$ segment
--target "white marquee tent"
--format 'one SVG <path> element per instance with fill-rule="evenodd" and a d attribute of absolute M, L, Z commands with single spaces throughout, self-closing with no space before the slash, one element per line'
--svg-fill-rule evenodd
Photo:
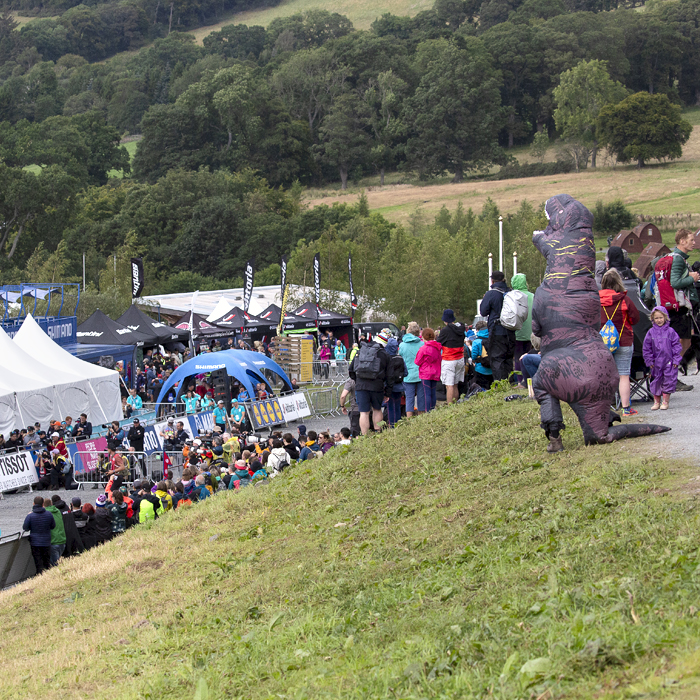
<path fill-rule="evenodd" d="M 118 372 L 91 364 L 75 357 L 56 344 L 39 326 L 29 314 L 13 340 L 0 328 L 0 432 L 5 434 L 12 429 L 26 426 L 37 421 L 46 428 L 49 419 L 72 415 L 76 420 L 80 413 L 86 413 L 90 422 L 99 423 L 122 419 L 122 412 Z"/>

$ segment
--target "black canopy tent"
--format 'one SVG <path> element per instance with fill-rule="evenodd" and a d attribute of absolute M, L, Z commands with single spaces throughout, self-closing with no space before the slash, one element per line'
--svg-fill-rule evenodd
<path fill-rule="evenodd" d="M 151 318 L 143 311 L 134 304 L 117 320 L 117 322 L 134 330 L 149 335 L 152 339 L 154 344 L 161 344 L 166 345 L 175 342 L 187 343 L 189 338 L 189 332 L 163 324 Z"/>
<path fill-rule="evenodd" d="M 318 326 L 325 328 L 333 328 L 347 326 L 352 326 L 352 317 L 321 308 L 318 313 Z M 307 302 L 293 311 L 294 315 L 316 322 L 317 317 L 316 312 L 316 305 L 312 302 Z"/>
<path fill-rule="evenodd" d="M 265 333 L 269 332 L 269 323 L 262 319 L 246 312 L 239 307 L 234 306 L 221 317 L 213 321 L 214 325 L 224 328 L 228 328 L 230 334 L 247 332 L 248 333 Z"/>
<path fill-rule="evenodd" d="M 202 316 L 196 313 L 192 314 L 188 310 L 173 324 L 174 328 L 187 332 L 188 336 L 192 329 L 194 339 L 210 339 L 228 337 L 233 336 L 234 330 L 220 327 L 209 322 Z M 190 320 L 195 328 L 190 328 Z"/>
<path fill-rule="evenodd" d="M 110 318 L 98 309 L 85 321 L 77 327 L 77 339 L 79 343 L 90 344 L 115 345 L 133 345 L 140 347 L 154 343 L 152 334 L 134 330 Z"/>
<path fill-rule="evenodd" d="M 287 312 L 284 317 L 283 330 L 296 330 L 311 329 L 316 327 L 315 319 L 309 319 Z M 259 314 L 259 318 L 265 320 L 269 325 L 270 330 L 278 328 L 281 315 L 281 308 L 274 304 L 270 304 L 264 311 Z"/>

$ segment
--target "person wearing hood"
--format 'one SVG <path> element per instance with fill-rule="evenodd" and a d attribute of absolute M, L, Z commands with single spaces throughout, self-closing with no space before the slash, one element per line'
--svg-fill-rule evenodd
<path fill-rule="evenodd" d="M 108 541 L 112 539 L 112 521 L 111 516 L 106 507 L 109 502 L 106 495 L 102 494 L 97 497 L 95 505 L 95 527 L 98 544 Z"/>
<path fill-rule="evenodd" d="M 424 328 L 421 335 L 424 343 L 416 355 L 415 363 L 419 368 L 419 376 L 421 380 L 424 392 L 425 410 L 427 412 L 431 411 L 435 408 L 436 402 L 436 393 L 437 383 L 440 379 L 442 350 L 442 346 L 435 339 L 435 333 L 433 329 L 429 328 Z"/>
<path fill-rule="evenodd" d="M 612 246 L 608 248 L 606 256 L 607 269 L 615 269 L 623 280 L 628 279 L 637 279 L 636 275 L 627 264 L 626 260 L 625 251 L 620 247 L 616 246 Z"/>
<path fill-rule="evenodd" d="M 513 275 L 511 281 L 511 286 L 513 290 L 519 290 L 528 297 L 528 314 L 521 328 L 515 332 L 514 367 L 516 372 L 520 373 L 522 379 L 522 370 L 521 363 L 519 358 L 530 351 L 531 347 L 530 339 L 532 332 L 532 311 L 534 294 L 529 291 L 526 276 L 525 274 L 520 273 Z"/>
<path fill-rule="evenodd" d="M 643 345 L 643 355 L 645 364 L 650 368 L 652 376 L 650 387 L 651 392 L 654 396 L 654 403 L 651 410 L 668 409 L 670 396 L 676 389 L 678 367 L 682 358 L 682 346 L 678 334 L 671 328 L 668 312 L 664 307 L 657 306 L 652 310 L 651 319 L 652 325 L 645 337 Z"/>
<path fill-rule="evenodd" d="M 272 443 L 272 448 L 267 460 L 267 466 L 271 477 L 273 477 L 280 473 L 291 464 L 291 458 L 284 446 L 282 441 L 278 439 L 274 439 Z"/>
<path fill-rule="evenodd" d="M 405 363 L 407 374 L 404 380 L 406 407 L 406 417 L 412 417 L 417 404 L 417 413 L 425 412 L 425 402 L 423 389 L 419 374 L 419 368 L 415 363 L 416 355 L 424 343 L 420 336 L 420 329 L 417 323 L 413 321 L 408 324 L 399 346 L 399 352 Z"/>
<path fill-rule="evenodd" d="M 475 327 L 476 333 L 476 338 L 472 344 L 471 355 L 475 370 L 475 379 L 478 386 L 484 389 L 489 389 L 493 381 L 493 373 L 490 367 L 490 362 L 484 352 L 488 344 L 488 330 L 486 322 L 482 320 L 478 322 Z"/>
<path fill-rule="evenodd" d="M 515 347 L 515 331 L 503 327 L 500 322 L 500 317 L 503 305 L 503 299 L 509 290 L 505 282 L 505 274 L 500 271 L 494 271 L 491 275 L 491 288 L 484 296 L 480 305 L 480 315 L 487 319 L 487 325 L 489 334 L 488 341 L 488 351 L 494 380 L 508 379 L 513 369 L 513 362 Z"/>
<path fill-rule="evenodd" d="M 408 373 L 405 361 L 399 353 L 399 348 L 398 341 L 392 337 L 387 341 L 386 351 L 389 358 L 386 375 L 386 394 L 388 398 L 387 414 L 389 426 L 392 427 L 401 419 L 401 400 L 405 390 L 404 383 L 404 379 Z"/>
<path fill-rule="evenodd" d="M 61 511 L 55 506 L 52 500 L 53 499 L 44 499 L 44 508 L 54 517 L 55 525 L 51 532 L 51 565 L 54 566 L 57 564 L 65 549 L 66 541 L 66 537 L 63 519 Z"/>
<path fill-rule="evenodd" d="M 55 517 L 45 509 L 43 496 L 35 496 L 33 504 L 32 512 L 27 515 L 23 524 L 23 530 L 29 532 L 31 552 L 35 563 L 37 575 L 45 570 L 51 567 L 51 535 L 56 526 Z"/>
<path fill-rule="evenodd" d="M 609 269 L 602 278 L 602 288 L 599 292 L 601 303 L 601 329 L 610 319 L 615 327 L 619 335 L 619 346 L 613 354 L 619 376 L 619 392 L 623 415 L 630 416 L 639 413 L 630 405 L 630 374 L 634 340 L 633 327 L 641 318 L 635 305 L 627 296 L 627 292 L 617 269 Z"/>
<path fill-rule="evenodd" d="M 440 379 L 446 389 L 446 400 L 449 405 L 459 397 L 459 383 L 464 381 L 465 372 L 464 351 L 466 330 L 463 324 L 456 322 L 454 313 L 452 309 L 444 309 L 442 317 L 444 325 L 436 339 L 442 347 L 441 372 Z"/>
<path fill-rule="evenodd" d="M 84 550 L 84 546 L 74 518 L 72 515 L 69 507 L 57 493 L 52 496 L 52 503 L 60 512 L 62 516 L 66 541 L 65 543 L 64 556 L 69 556 L 82 553 Z"/>

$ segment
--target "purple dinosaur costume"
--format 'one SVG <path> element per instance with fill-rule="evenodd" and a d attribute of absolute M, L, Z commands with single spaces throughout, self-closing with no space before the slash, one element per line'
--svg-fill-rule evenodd
<path fill-rule="evenodd" d="M 592 230 L 593 216 L 582 204 L 565 193 L 551 198 L 544 204 L 549 223 L 545 232 L 534 232 L 533 243 L 547 260 L 547 266 L 543 282 L 536 292 L 533 304 L 532 319 L 533 334 L 541 338 L 541 364 L 533 380 L 535 397 L 540 406 L 541 426 L 550 440 L 549 451 L 563 450 L 560 434 L 564 424 L 560 401 L 568 403 L 578 417 L 587 445 L 664 432 L 671 429 L 661 426 L 630 424 L 609 428 L 610 409 L 619 380 L 615 362 L 600 336 L 600 299 L 594 278 L 595 250 Z"/>
<path fill-rule="evenodd" d="M 668 312 L 664 307 L 656 306 L 652 313 L 661 312 L 666 320 L 664 326 L 659 326 L 652 322 L 652 326 L 647 332 L 643 345 L 643 355 L 645 364 L 652 368 L 652 379 L 650 383 L 651 393 L 655 396 L 673 393 L 676 387 L 678 372 L 677 367 L 681 364 L 682 354 L 682 348 L 678 334 L 670 327 Z"/>

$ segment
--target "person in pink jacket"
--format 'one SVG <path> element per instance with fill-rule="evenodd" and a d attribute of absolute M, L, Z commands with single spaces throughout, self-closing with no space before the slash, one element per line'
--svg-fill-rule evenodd
<path fill-rule="evenodd" d="M 415 359 L 415 364 L 419 366 L 419 377 L 423 385 L 425 400 L 425 408 L 426 412 L 434 409 L 436 404 L 436 390 L 437 384 L 440 378 L 441 367 L 442 347 L 435 339 L 435 333 L 433 329 L 424 327 L 421 336 L 425 343 L 419 350 Z"/>

